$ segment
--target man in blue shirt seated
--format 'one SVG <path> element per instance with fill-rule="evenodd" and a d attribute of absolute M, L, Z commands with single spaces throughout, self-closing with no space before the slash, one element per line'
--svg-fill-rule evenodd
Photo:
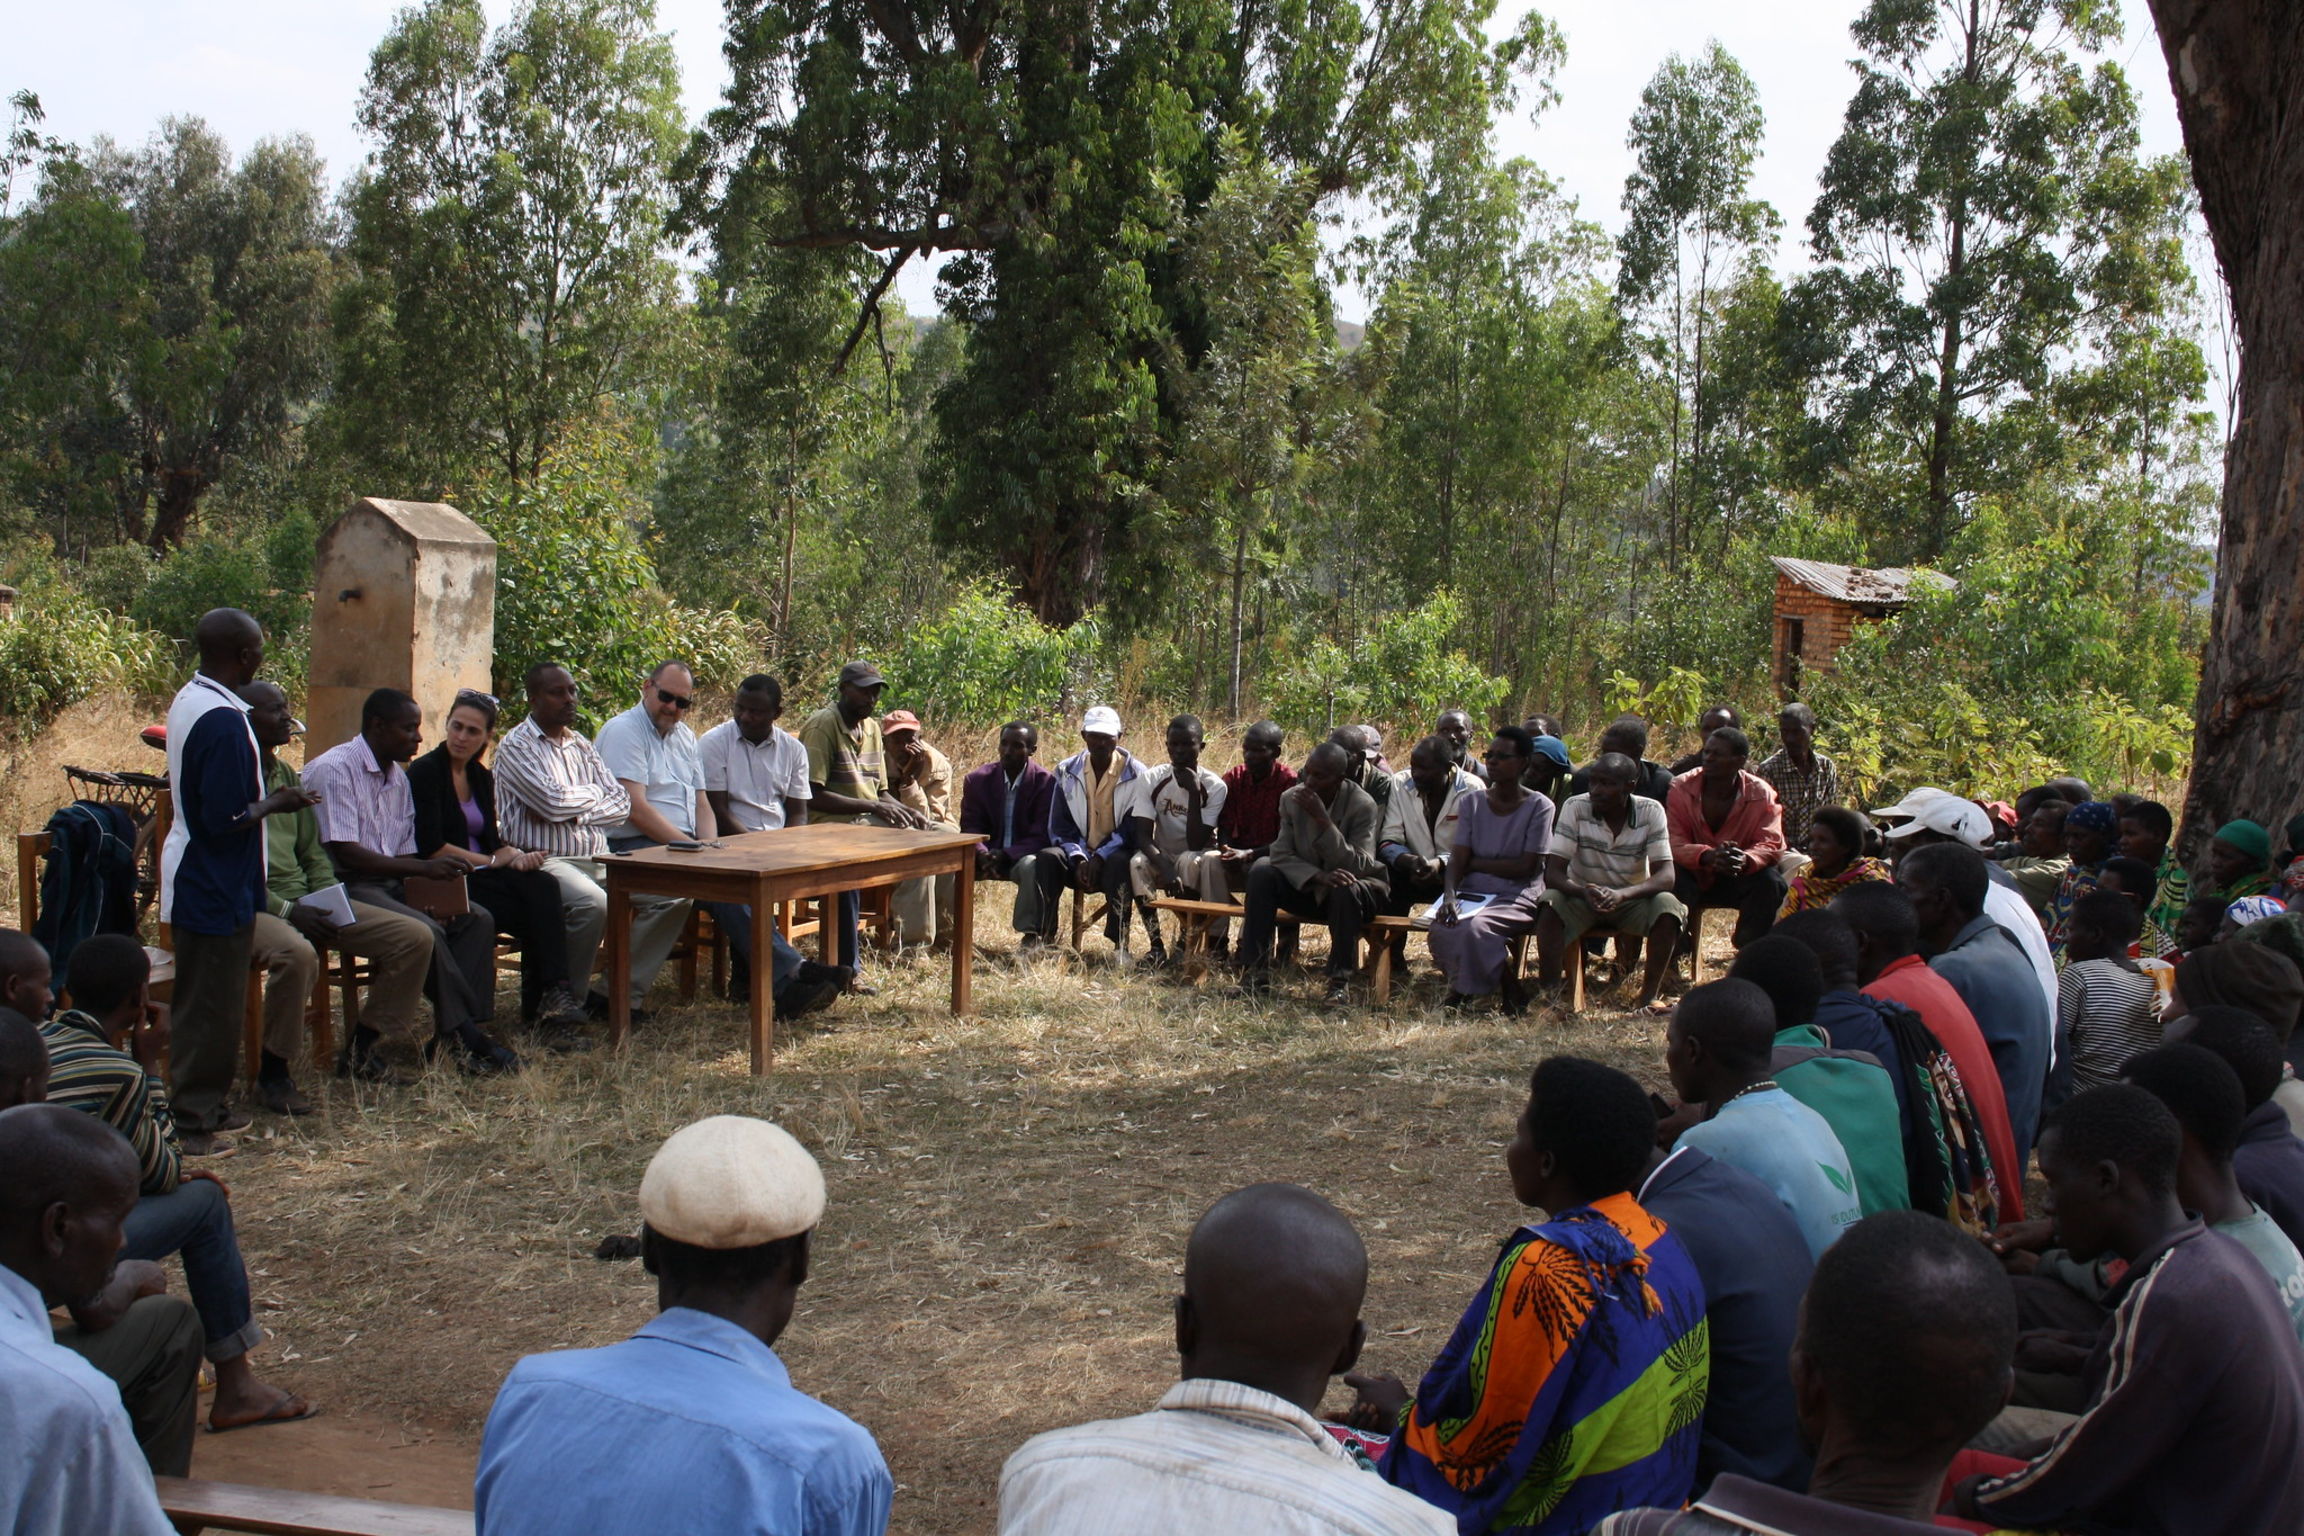
<path fill-rule="evenodd" d="M 669 1536 L 878 1536 L 886 1527 L 894 1484 L 869 1432 L 796 1389 L 771 1346 L 788 1324 L 809 1264 L 811 1235 L 825 1208 L 825 1185 L 814 1159 L 786 1131 L 759 1119 L 715 1115 L 676 1132 L 653 1157 L 641 1184 L 643 1262 L 658 1280 L 660 1315 L 629 1340 L 604 1348 L 527 1357 L 511 1372 L 488 1417 L 476 1480 L 477 1528 L 486 1536 L 607 1528 Z"/>
<path fill-rule="evenodd" d="M 48 1308 L 87 1302 L 107 1286 L 120 1248 L 123 1224 L 137 1203 L 138 1163 L 127 1142 L 99 1121 L 67 1108 L 32 1102 L 0 1112 L 0 1223 L 0 1448 L 0 1530 L 28 1533 L 101 1532 L 108 1536 L 165 1536 L 170 1531 L 116 1386 L 93 1366 L 53 1341 Z"/>

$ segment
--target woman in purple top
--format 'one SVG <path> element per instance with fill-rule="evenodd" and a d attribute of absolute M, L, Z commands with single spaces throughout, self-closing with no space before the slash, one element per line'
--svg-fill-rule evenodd
<path fill-rule="evenodd" d="M 1486 753 L 1491 785 L 1482 793 L 1464 796 L 1441 901 L 1435 909 L 1428 937 L 1432 958 L 1449 979 L 1451 1008 L 1499 991 L 1512 938 L 1534 930 L 1543 886 L 1542 864 L 1552 836 L 1553 806 L 1548 798 L 1525 788 L 1522 776 L 1535 754 L 1532 736 L 1520 726 L 1505 726 L 1496 733 Z M 1495 899 L 1477 912 L 1459 913 L 1457 894 L 1489 895 Z"/>
<path fill-rule="evenodd" d="M 467 688 L 458 692 L 445 720 L 442 744 L 409 765 L 408 776 L 415 807 L 417 845 L 426 857 L 450 857 L 468 866 L 469 897 L 494 915 L 501 934 L 514 942 L 522 955 L 522 1020 L 546 1026 L 545 1045 L 555 1049 L 577 1048 L 584 1042 L 571 1030 L 585 1020 L 583 997 L 570 974 L 568 933 L 559 882 L 542 868 L 546 855 L 520 850 L 499 837 L 491 774 L 483 759 L 499 709 L 495 698 Z"/>

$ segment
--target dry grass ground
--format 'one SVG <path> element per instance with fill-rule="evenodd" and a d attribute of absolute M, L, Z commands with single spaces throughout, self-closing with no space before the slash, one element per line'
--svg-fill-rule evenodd
<path fill-rule="evenodd" d="M 715 1002 L 666 1006 L 622 1058 L 541 1059 L 517 1080 L 476 1083 L 436 1070 L 410 1091 L 378 1093 L 304 1075 L 324 1113 L 296 1123 L 263 1115 L 216 1170 L 230 1182 L 269 1343 L 260 1368 L 323 1403 L 328 1419 L 204 1445 L 209 1475 L 444 1501 L 502 1377 L 523 1353 L 616 1341 L 653 1313 L 653 1287 L 636 1264 L 593 1260 L 601 1236 L 637 1230 L 636 1188 L 647 1158 L 672 1129 L 710 1112 L 762 1114 L 790 1126 L 823 1160 L 831 1190 L 814 1273 L 782 1351 L 799 1383 L 870 1427 L 895 1470 L 897 1532 L 988 1531 L 1001 1461 L 1030 1434 L 1083 1419 L 1143 1411 L 1174 1377 L 1169 1317 L 1186 1232 L 1208 1202 L 1242 1183 L 1281 1178 L 1315 1187 L 1353 1216 L 1373 1254 L 1368 1367 L 1414 1378 L 1440 1344 L 1504 1234 L 1520 1219 L 1500 1162 L 1531 1065 L 1554 1051 L 1594 1055 L 1658 1082 L 1661 1031 L 1654 1020 L 1599 1006 L 1580 1019 L 1446 1015 L 1417 943 L 1418 977 L 1385 1010 L 1325 1008 L 1309 972 L 1267 1004 L 1109 968 L 1100 936 L 1081 960 L 1011 961 L 1007 886 L 986 886 L 980 906 L 977 1016 L 949 1018 L 941 964 L 896 962 L 878 970 L 879 997 L 847 1000 L 809 1031 L 781 1039 L 773 1077 L 748 1076 L 738 1010 Z M 123 699 L 82 704 L 7 761 L 0 811 L 14 827 L 38 827 L 65 795 L 59 762 L 149 767 L 133 732 L 157 713 Z M 983 739 L 939 742 L 961 768 L 992 755 Z M 1210 741 L 1209 767 L 1237 761 L 1236 732 Z M 432 1450 L 420 1477 L 384 1470 Z"/>
<path fill-rule="evenodd" d="M 1174 1376 L 1168 1309 L 1189 1224 L 1215 1196 L 1256 1179 L 1290 1179 L 1321 1191 L 1353 1216 L 1372 1249 L 1369 1366 L 1413 1378 L 1439 1345 L 1503 1235 L 1519 1220 L 1500 1162 L 1529 1066 L 1548 1052 L 1589 1053 L 1655 1079 L 1659 1029 L 1623 1012 L 1458 1019 L 1437 1008 L 1438 988 L 1422 979 L 1381 1012 L 1320 1007 L 1315 976 L 1266 1005 L 1070 960 L 1011 965 L 1003 887 L 980 924 L 979 1016 L 956 1022 L 944 1012 L 942 967 L 901 962 L 882 968 L 880 997 L 847 1000 L 817 1028 L 782 1043 L 773 1077 L 748 1077 L 734 1008 L 667 1006 L 623 1058 L 547 1060 L 512 1082 L 471 1082 L 437 1071 L 405 1093 L 326 1088 L 325 1114 L 301 1123 L 263 1117 L 219 1170 L 230 1180 L 267 1327 L 266 1370 L 336 1409 L 397 1419 L 450 1440 L 475 1438 L 499 1380 L 523 1353 L 615 1341 L 652 1314 L 653 1288 L 637 1265 L 590 1258 L 602 1235 L 636 1230 L 637 1179 L 661 1138 L 701 1114 L 754 1113 L 786 1123 L 818 1153 L 831 1185 L 815 1271 L 783 1350 L 797 1381 L 869 1426 L 899 1481 L 895 1529 L 911 1533 L 988 1530 L 1001 1461 L 1031 1433 L 1082 1419 L 1144 1410 Z"/>

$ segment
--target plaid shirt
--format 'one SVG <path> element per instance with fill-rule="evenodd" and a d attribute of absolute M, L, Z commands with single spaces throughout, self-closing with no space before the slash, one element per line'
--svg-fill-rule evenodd
<path fill-rule="evenodd" d="M 1805 771 L 1795 765 L 1787 752 L 1781 749 L 1758 765 L 1757 773 L 1775 788 L 1782 809 L 1784 839 L 1790 847 L 1805 850 L 1815 810 L 1839 802 L 1837 775 L 1833 762 L 1821 753 L 1812 753 L 1812 767 Z"/>
<path fill-rule="evenodd" d="M 605 829 L 628 820 L 631 799 L 589 741 L 572 729 L 557 739 L 547 736 L 530 718 L 512 729 L 497 746 L 494 773 L 500 831 L 504 840 L 519 848 L 567 858 L 596 859 L 606 855 Z"/>

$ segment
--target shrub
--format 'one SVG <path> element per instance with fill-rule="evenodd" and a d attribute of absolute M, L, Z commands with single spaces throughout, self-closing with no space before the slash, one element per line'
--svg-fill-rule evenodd
<path fill-rule="evenodd" d="M 165 639 L 123 615 L 108 612 L 86 596 L 54 586 L 24 599 L 10 618 L 0 622 L 0 718 L 44 724 L 69 705 L 99 692 L 128 688 L 144 694 L 165 693 L 171 681 L 173 654 Z"/>
<path fill-rule="evenodd" d="M 1042 718 L 1065 709 L 1069 696 L 1086 689 L 1098 632 L 1091 618 L 1061 630 L 1043 625 L 992 581 L 967 585 L 943 613 L 912 625 L 885 666 L 890 685 L 884 702 L 947 722 L 989 727 L 1015 718 Z"/>
<path fill-rule="evenodd" d="M 1385 613 L 1350 650 L 1326 637 L 1317 638 L 1280 668 L 1269 699 L 1271 717 L 1285 726 L 1320 734 L 1345 721 L 1377 723 L 1420 734 L 1446 708 L 1461 707 L 1477 721 L 1489 717 L 1507 693 L 1507 680 L 1485 673 L 1457 648 L 1466 629 L 1461 600 L 1444 588 L 1418 608 Z"/>

